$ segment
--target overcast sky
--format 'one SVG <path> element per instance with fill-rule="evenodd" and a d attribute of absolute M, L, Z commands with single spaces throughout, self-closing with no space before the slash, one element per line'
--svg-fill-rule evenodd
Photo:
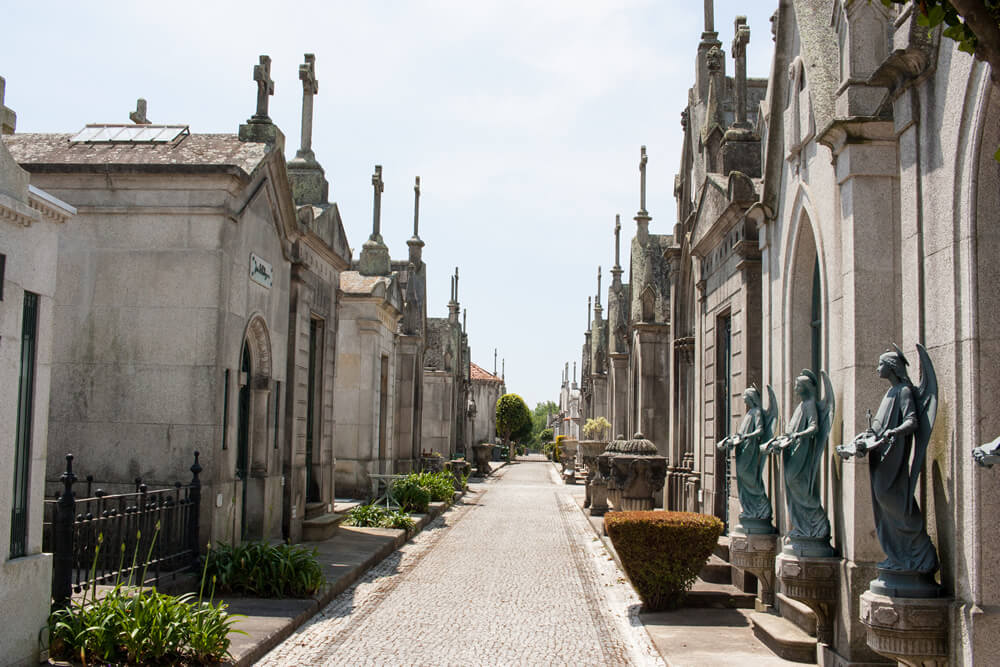
<path fill-rule="evenodd" d="M 472 360 L 491 371 L 495 346 L 506 361 L 507 387 L 529 401 L 556 400 L 563 363 L 579 361 L 585 327 L 587 296 L 595 293 L 598 264 L 606 277 L 613 260 L 613 216 L 623 214 L 623 248 L 634 233 L 640 144 L 648 146 L 648 205 L 653 233 L 669 233 L 675 221 L 673 179 L 679 165 L 680 115 L 694 76 L 694 59 L 703 24 L 703 3 L 692 0 L 501 0 L 262 2 L 177 1 L 167 3 L 105 2 L 5 2 L 0 74 L 7 79 L 6 105 L 16 110 L 18 132 L 74 132 L 91 122 L 126 122 L 138 96 L 148 99 L 148 117 L 155 123 L 186 123 L 194 133 L 234 132 L 254 112 L 256 91 L 251 72 L 259 54 L 270 54 L 275 88 L 270 115 L 286 134 L 288 158 L 298 148 L 302 89 L 296 73 L 304 52 L 315 53 L 319 93 L 315 100 L 314 150 L 331 183 L 331 200 L 338 203 L 356 257 L 371 230 L 373 165 L 384 167 L 382 232 L 394 258 L 405 258 L 411 231 L 414 175 L 422 178 L 420 229 L 428 271 L 428 315 L 446 317 L 450 274 L 460 266 L 460 301 L 467 310 Z M 769 18 L 778 0 L 716 1 L 716 27 L 727 54 L 727 74 L 733 72 L 730 48 L 735 14 L 747 14 L 750 27 L 749 76 L 767 77 L 772 57 Z"/>

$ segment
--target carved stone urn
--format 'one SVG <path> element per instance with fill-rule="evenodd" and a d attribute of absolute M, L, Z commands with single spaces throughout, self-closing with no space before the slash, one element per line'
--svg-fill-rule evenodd
<path fill-rule="evenodd" d="M 477 476 L 486 478 L 492 470 L 489 463 L 491 455 L 493 449 L 493 445 L 488 443 L 472 445 L 477 470 L 476 471 Z"/>
<path fill-rule="evenodd" d="M 601 456 L 607 456 L 607 461 L 610 472 L 608 488 L 609 498 L 616 511 L 632 511 L 653 510 L 656 494 L 662 492 L 666 477 L 667 458 L 659 454 L 655 445 L 637 432 L 632 440 L 619 439 L 612 442 Z"/>
<path fill-rule="evenodd" d="M 868 590 L 861 595 L 861 619 L 866 628 L 866 640 L 869 647 L 878 653 L 909 667 L 942 667 L 949 664 L 949 608 L 954 600 L 947 598 L 902 598 L 883 595 Z"/>
<path fill-rule="evenodd" d="M 463 477 L 469 474 L 471 467 L 469 463 L 463 459 L 449 461 L 444 464 L 446 469 L 452 473 L 454 486 L 456 491 L 463 491 Z"/>
<path fill-rule="evenodd" d="M 833 619 L 837 602 L 839 571 L 841 559 L 837 557 L 819 557 L 795 555 L 787 545 L 774 561 L 777 578 L 781 581 L 784 593 L 789 597 L 809 606 L 816 616 L 817 641 L 831 646 L 833 640 Z"/>
<path fill-rule="evenodd" d="M 564 482 L 568 484 L 575 484 L 576 461 L 579 442 L 574 439 L 565 439 L 560 444 L 560 461 L 562 465 L 562 474 Z"/>
<path fill-rule="evenodd" d="M 581 441 L 579 444 L 579 457 L 586 468 L 586 483 L 584 508 L 590 507 L 592 500 L 592 485 L 593 481 L 597 475 L 597 457 L 604 452 L 607 443 L 602 441 Z"/>

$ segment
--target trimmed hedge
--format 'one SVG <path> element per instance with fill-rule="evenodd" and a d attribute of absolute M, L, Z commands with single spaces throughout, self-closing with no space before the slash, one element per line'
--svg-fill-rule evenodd
<path fill-rule="evenodd" d="M 724 528 L 723 522 L 714 516 L 689 512 L 636 511 L 608 513 L 605 517 L 606 531 L 619 555 L 623 566 L 643 602 L 645 611 L 656 611 L 678 607 L 711 554 Z"/>

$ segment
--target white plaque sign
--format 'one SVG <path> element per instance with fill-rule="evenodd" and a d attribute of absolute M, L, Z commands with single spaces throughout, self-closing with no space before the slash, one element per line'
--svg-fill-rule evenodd
<path fill-rule="evenodd" d="M 273 283 L 273 268 L 271 264 L 251 252 L 250 259 L 250 278 L 255 282 L 267 288 L 271 287 Z"/>

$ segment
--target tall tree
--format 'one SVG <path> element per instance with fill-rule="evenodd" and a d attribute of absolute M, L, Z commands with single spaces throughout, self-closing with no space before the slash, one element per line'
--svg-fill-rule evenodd
<path fill-rule="evenodd" d="M 533 422 L 531 412 L 522 398 L 516 394 L 510 393 L 502 396 L 498 399 L 496 407 L 496 431 L 504 438 L 504 443 L 508 448 L 508 463 L 514 460 L 510 446 L 511 437 Z"/>

